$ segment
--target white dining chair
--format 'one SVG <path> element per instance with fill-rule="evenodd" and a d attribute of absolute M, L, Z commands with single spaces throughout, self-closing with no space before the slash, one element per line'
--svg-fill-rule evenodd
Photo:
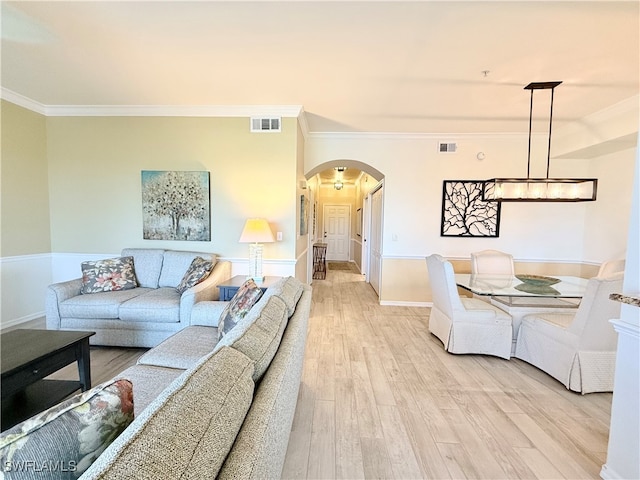
<path fill-rule="evenodd" d="M 512 255 L 496 250 L 487 249 L 485 250 L 471 253 L 471 274 L 495 274 L 514 275 L 514 264 Z"/>
<path fill-rule="evenodd" d="M 509 359 L 511 350 L 512 338 L 512 320 L 509 314 L 490 304 L 474 298 L 461 297 L 458 293 L 452 264 L 439 255 L 433 254 L 426 258 L 432 293 L 432 300 L 433 304 L 429 319 L 429 331 L 442 341 L 446 351 L 456 354 L 474 353 L 491 355 Z"/>
<path fill-rule="evenodd" d="M 599 270 L 597 274 L 598 277 L 606 277 L 611 275 L 615 273 L 624 272 L 625 268 L 625 259 L 618 259 L 616 260 L 611 260 L 603 262 L 600 266 Z"/>
<path fill-rule="evenodd" d="M 515 356 L 537 367 L 565 385 L 567 389 L 585 394 L 592 392 L 609 392 L 613 390 L 613 386 L 617 341 L 617 335 L 609 321 L 619 317 L 620 303 L 609 299 L 610 293 L 619 293 L 622 289 L 623 273 L 616 273 L 608 277 L 595 277 L 589 280 L 586 291 L 578 308 L 571 313 L 530 314 L 523 318 L 517 337 Z"/>

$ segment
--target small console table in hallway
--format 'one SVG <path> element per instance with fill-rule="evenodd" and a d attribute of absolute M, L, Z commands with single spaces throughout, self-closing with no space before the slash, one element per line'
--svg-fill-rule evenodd
<path fill-rule="evenodd" d="M 313 245 L 313 279 L 325 279 L 327 270 L 326 265 L 326 257 L 327 243 L 317 243 Z"/>

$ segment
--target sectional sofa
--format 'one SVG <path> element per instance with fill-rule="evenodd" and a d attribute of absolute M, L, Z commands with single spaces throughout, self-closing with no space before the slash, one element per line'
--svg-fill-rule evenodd
<path fill-rule="evenodd" d="M 147 480 L 187 478 L 254 479 L 280 479 L 286 453 L 300 384 L 311 302 L 311 288 L 288 276 L 269 288 L 245 316 L 218 341 L 217 316 L 212 315 L 200 325 L 188 326 L 144 354 L 137 363 L 106 383 L 110 385 L 126 383 L 133 388 L 133 408 L 136 418 L 104 449 L 94 446 L 96 458 L 84 469 L 80 479 L 124 479 Z M 77 442 L 83 436 L 79 451 L 88 443 L 86 431 L 112 433 L 114 418 L 121 419 L 131 399 L 125 398 L 121 407 L 116 399 L 111 401 L 117 414 L 96 425 L 83 426 L 82 431 L 67 442 L 55 441 L 62 430 L 51 427 L 70 413 L 42 414 L 45 424 L 33 429 L 33 421 L 26 421 L 23 428 L 32 428 L 34 436 L 46 436 L 48 427 L 55 439 L 17 438 L 15 431 L 4 432 L 0 442 L 0 454 L 4 465 L 17 465 L 24 457 L 38 465 L 86 465 L 86 452 L 71 460 L 76 452 L 62 452 L 64 444 Z M 92 414 L 92 406 L 76 405 L 83 418 L 95 422 L 99 412 Z M 68 474 L 69 479 L 78 474 L 77 470 Z M 9 470 L 4 478 L 15 478 Z M 62 433 L 67 434 L 71 428 L 65 427 Z M 218 302 L 223 309 L 228 302 Z M 92 389 L 99 391 L 105 384 Z M 105 405 L 107 401 L 93 403 Z"/>
<path fill-rule="evenodd" d="M 132 257 L 137 281 L 135 288 L 86 294 L 81 293 L 84 279 L 80 278 L 48 286 L 46 297 L 46 329 L 80 330 L 97 332 L 90 340 L 91 344 L 110 346 L 153 347 L 173 334 L 191 324 L 192 309 L 197 302 L 218 300 L 219 296 L 218 284 L 231 277 L 231 262 L 218 261 L 215 255 L 210 253 L 144 248 L 124 248 L 121 253 L 123 258 Z M 213 263 L 213 269 L 206 279 L 181 293 L 177 289 L 195 257 L 201 257 Z"/>

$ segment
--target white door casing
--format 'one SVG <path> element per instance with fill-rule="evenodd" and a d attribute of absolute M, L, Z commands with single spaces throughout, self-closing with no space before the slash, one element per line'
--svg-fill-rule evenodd
<path fill-rule="evenodd" d="M 370 228 L 368 241 L 369 255 L 369 282 L 378 295 L 380 295 L 380 283 L 382 252 L 382 232 L 383 210 L 383 188 L 382 185 L 370 193 Z"/>
<path fill-rule="evenodd" d="M 369 241 L 368 241 L 370 234 L 370 195 L 366 195 L 363 199 L 363 203 L 362 207 L 363 211 L 362 239 L 363 245 L 362 244 L 361 273 L 365 275 L 365 280 L 369 282 Z"/>
<path fill-rule="evenodd" d="M 327 250 L 326 257 L 327 261 L 350 261 L 350 251 L 350 205 L 324 205 L 323 212 L 323 222 L 324 242 L 327 243 Z"/>

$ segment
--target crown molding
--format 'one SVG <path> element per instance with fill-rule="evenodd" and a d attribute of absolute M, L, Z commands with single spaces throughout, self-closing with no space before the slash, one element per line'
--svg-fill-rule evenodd
<path fill-rule="evenodd" d="M 616 121 L 621 118 L 629 117 L 637 120 L 640 110 L 640 95 L 635 95 L 624 100 L 598 111 L 592 113 L 578 120 L 557 129 L 554 133 L 556 137 L 561 138 L 572 134 L 585 128 L 585 125 L 593 125 Z M 635 130 L 637 133 L 637 124 L 635 124 Z"/>
<path fill-rule="evenodd" d="M 528 135 L 527 132 L 511 132 L 463 133 L 412 133 L 390 132 L 309 132 L 307 139 L 332 139 L 355 140 L 375 139 L 394 140 L 435 140 L 440 141 L 444 139 L 450 140 L 469 139 L 504 138 L 517 138 Z M 539 134 L 533 133 L 534 136 Z"/>
<path fill-rule="evenodd" d="M 40 103 L 30 99 L 24 96 L 2 87 L 0 90 L 0 98 L 19 106 L 32 111 L 39 114 L 46 115 L 46 106 Z"/>
<path fill-rule="evenodd" d="M 297 118 L 300 114 L 301 107 L 297 105 L 79 105 L 73 106 L 51 105 L 46 107 L 46 115 L 50 117 L 258 117 L 262 116 L 269 117 L 288 117 Z"/>
<path fill-rule="evenodd" d="M 306 116 L 306 111 L 305 113 L 304 107 L 300 107 L 300 112 L 298 116 L 298 123 L 300 127 L 302 134 L 305 139 L 309 138 L 309 127 Z"/>
<path fill-rule="evenodd" d="M 238 117 L 273 116 L 297 118 L 300 114 L 301 106 L 271 105 L 202 105 L 192 106 L 170 105 L 119 105 L 107 106 L 96 105 L 92 106 L 46 106 L 46 116 L 130 116 L 153 117 L 157 116 L 166 117 L 176 116 L 185 117 Z"/>
<path fill-rule="evenodd" d="M 273 116 L 299 118 L 303 112 L 302 105 L 44 105 L 14 92 L 3 87 L 0 91 L 1 98 L 17 105 L 41 114 L 52 117 L 59 116 L 143 116 L 147 117 L 162 116 L 203 117 L 236 117 Z"/>

